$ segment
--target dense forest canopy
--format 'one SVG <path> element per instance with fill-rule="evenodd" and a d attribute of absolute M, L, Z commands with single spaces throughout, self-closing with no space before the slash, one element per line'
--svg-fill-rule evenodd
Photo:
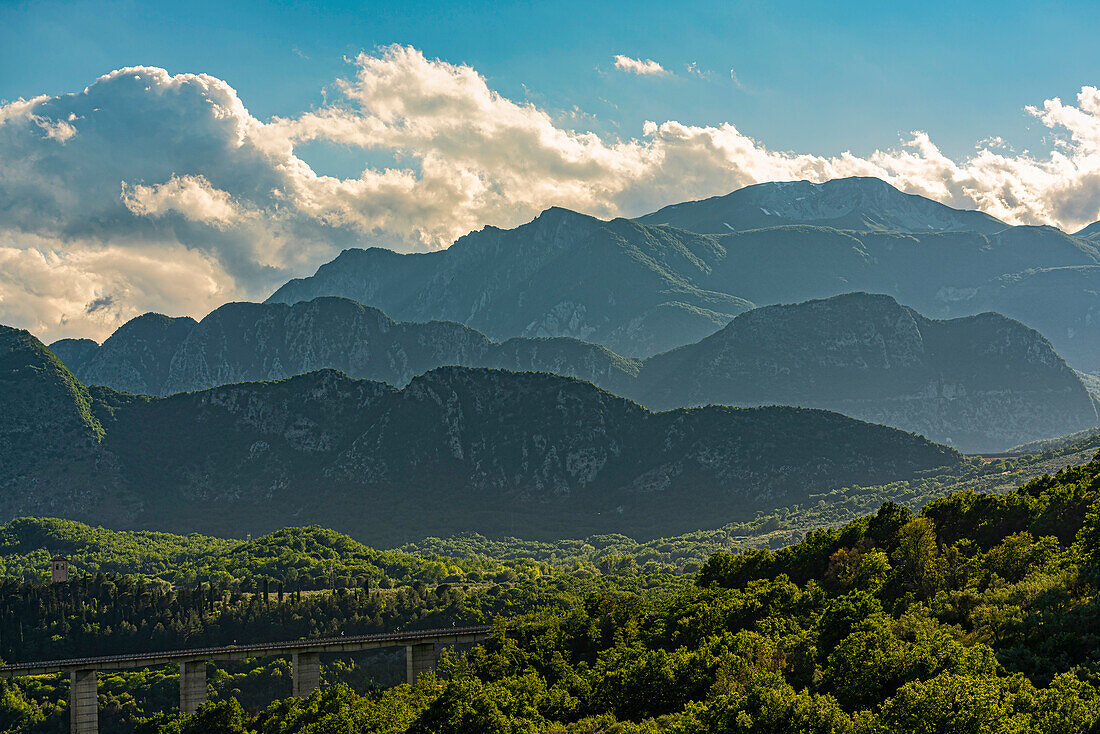
<path fill-rule="evenodd" d="M 373 551 L 319 529 L 293 529 L 253 542 L 254 555 L 239 563 L 240 543 L 213 555 L 231 577 L 170 586 L 152 576 L 101 571 L 59 585 L 9 578 L 0 586 L 0 641 L 6 659 L 230 642 L 241 637 L 272 639 L 494 621 L 499 625 L 488 641 L 468 654 L 444 658 L 437 675 L 397 686 L 395 655 L 324 661 L 323 686 L 306 699 L 290 699 L 287 661 L 262 660 L 210 670 L 211 701 L 197 715 L 179 718 L 173 711 L 176 679 L 172 669 L 104 675 L 100 688 L 103 731 L 166 732 L 678 732 L 1089 732 L 1100 718 L 1100 621 L 1100 457 L 1030 481 L 1010 494 L 958 492 L 932 502 L 916 513 L 894 502 L 836 528 L 815 530 L 790 547 L 714 553 L 695 576 L 669 574 L 620 560 L 593 574 L 568 565 L 428 558 Z M 64 731 L 67 679 L 42 676 L 4 683 L 0 722 L 7 731 Z M 361 572 L 313 593 L 292 587 L 283 575 L 296 566 L 278 559 L 319 553 L 320 538 L 342 558 L 362 556 Z M 220 540 L 162 538 L 164 550 L 185 559 L 187 543 L 216 545 Z"/>

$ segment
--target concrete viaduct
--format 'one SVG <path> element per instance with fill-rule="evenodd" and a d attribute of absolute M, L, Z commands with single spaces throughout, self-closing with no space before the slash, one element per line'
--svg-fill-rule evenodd
<path fill-rule="evenodd" d="M 206 663 L 216 661 L 228 661 L 267 656 L 288 656 L 292 658 L 293 696 L 306 697 L 319 685 L 319 654 L 360 651 L 380 648 L 404 646 L 406 651 L 406 680 L 413 684 L 421 673 L 434 668 L 440 650 L 445 647 L 484 641 L 491 626 L 475 626 L 406 632 L 389 633 L 219 647 L 32 662 L 0 666 L 0 679 L 63 672 L 70 673 L 70 729 L 73 734 L 98 734 L 97 672 L 178 664 L 180 672 L 180 709 L 182 713 L 193 713 L 207 700 Z"/>

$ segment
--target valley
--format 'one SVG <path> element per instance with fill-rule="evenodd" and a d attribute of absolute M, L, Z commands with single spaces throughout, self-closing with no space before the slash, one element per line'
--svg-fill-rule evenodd
<path fill-rule="evenodd" d="M 1100 721 L 1100 697 L 1088 681 L 1100 654 L 1073 631 L 1092 622 L 1100 436 L 1091 352 L 1091 269 L 1100 263 L 1092 234 L 1007 226 L 983 213 L 954 210 L 869 179 L 762 185 L 630 220 L 604 221 L 555 208 L 515 230 L 481 229 L 438 254 L 351 250 L 261 303 L 226 303 L 200 319 L 148 313 L 127 321 L 103 342 L 65 338 L 47 346 L 28 331 L 0 326 L 0 652 L 4 664 L 123 654 L 134 670 L 32 675 L 17 666 L 1 687 L 0 731 L 54 732 L 76 714 L 110 732 L 324 732 L 331 726 L 378 732 L 814 731 L 895 734 L 941 719 L 944 696 L 968 720 L 1017 722 L 1019 731 L 1047 731 L 1049 721 Z M 474 629 L 457 654 L 436 643 L 374 649 L 373 634 L 392 643 Z M 210 658 L 166 667 L 143 654 L 201 649 Z M 333 652 L 292 653 L 311 641 Z M 1051 292 L 1070 294 L 1052 309 Z"/>
<path fill-rule="evenodd" d="M 1100 4 L 717 2 L 165 2 L 33 0 L 0 7 L 0 734 L 1100 734 L 1100 91 L 1096 70 Z"/>

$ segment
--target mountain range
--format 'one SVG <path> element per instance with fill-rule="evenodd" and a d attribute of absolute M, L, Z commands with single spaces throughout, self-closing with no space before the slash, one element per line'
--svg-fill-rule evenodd
<path fill-rule="evenodd" d="M 432 368 L 451 365 L 547 372 L 584 379 L 614 391 L 623 389 L 640 368 L 642 362 L 618 356 L 602 346 L 567 338 L 518 338 L 497 344 L 472 328 L 453 322 L 397 323 L 382 312 L 347 299 L 324 297 L 290 306 L 283 304 L 230 303 L 215 310 L 199 323 L 187 317 L 173 318 L 149 313 L 125 323 L 100 346 L 89 340 L 61 340 L 49 346 L 82 382 L 139 394 L 166 395 L 244 381 L 277 380 L 321 369 L 335 369 L 355 378 L 383 381 L 399 387 Z"/>
<path fill-rule="evenodd" d="M 345 297 L 378 308 L 399 321 L 447 320 L 467 324 L 499 342 L 513 337 L 572 337 L 600 344 L 623 356 L 642 358 L 700 340 L 755 306 L 804 301 L 857 291 L 889 294 L 931 318 L 951 318 L 997 311 L 1042 332 L 1074 368 L 1100 372 L 1100 246 L 1094 226 L 1072 236 L 1051 227 L 1007 225 L 979 212 L 953 209 L 924 198 L 904 194 L 878 179 L 858 178 L 815 184 L 800 182 L 762 184 L 712 199 L 675 205 L 635 220 L 604 221 L 563 209 L 549 209 L 530 223 L 506 231 L 491 226 L 464 236 L 444 251 L 402 255 L 380 248 L 346 250 L 310 277 L 289 281 L 267 300 L 292 304 L 327 295 Z"/>
<path fill-rule="evenodd" d="M 433 369 L 401 389 L 324 369 L 277 382 L 242 383 L 164 397 L 141 396 L 81 384 L 48 349 L 25 331 L 0 327 L 0 508 L 2 516 L 53 515 L 123 527 L 162 527 L 233 535 L 281 527 L 288 522 L 326 524 L 379 544 L 468 530 L 551 538 L 601 532 L 664 535 L 749 517 L 756 510 L 804 501 L 808 493 L 834 487 L 890 482 L 963 460 L 956 451 L 911 434 L 815 409 L 714 407 L 654 413 L 585 382 L 554 375 L 456 367 Z"/>
<path fill-rule="evenodd" d="M 401 387 L 420 374 L 447 365 L 545 372 L 583 379 L 657 410 L 714 404 L 749 406 L 777 404 L 822 408 L 914 432 L 967 451 L 995 451 L 1026 442 L 1063 435 L 1097 425 L 1097 410 L 1085 385 L 1037 332 L 1001 315 L 989 314 L 946 321 L 931 320 L 887 296 L 856 293 L 793 305 L 763 307 L 741 314 L 724 328 L 698 342 L 645 360 L 622 357 L 599 345 L 568 338 L 514 338 L 498 344 L 470 327 L 451 322 L 397 323 L 378 310 L 344 299 L 324 297 L 294 305 L 235 303 L 217 309 L 201 321 L 148 314 L 126 323 L 98 348 L 93 342 L 63 341 L 50 345 L 81 381 L 136 393 L 165 395 L 239 382 L 281 379 L 324 368 Z"/>
<path fill-rule="evenodd" d="M 906 194 L 878 178 L 850 177 L 817 184 L 806 181 L 764 183 L 748 186 L 723 196 L 671 205 L 638 219 L 642 224 L 671 226 L 693 232 L 715 234 L 796 224 L 824 226 L 842 230 L 908 232 L 914 233 L 966 231 L 994 234 L 1008 228 L 1005 223 L 983 212 L 956 209 L 918 195 Z"/>

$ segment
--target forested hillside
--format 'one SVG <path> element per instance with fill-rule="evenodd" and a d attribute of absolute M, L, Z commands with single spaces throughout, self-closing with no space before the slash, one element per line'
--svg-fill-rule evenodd
<path fill-rule="evenodd" d="M 396 591 L 364 586 L 313 595 L 239 584 L 171 590 L 137 577 L 94 576 L 52 586 L 7 581 L 0 590 L 4 639 L 23 635 L 22 651 L 42 657 L 68 650 L 78 639 L 82 650 L 221 640 L 248 626 L 251 635 L 318 634 L 511 617 L 517 626 L 507 633 L 502 627 L 469 656 L 445 660 L 437 678 L 375 691 L 364 687 L 395 659 L 325 664 L 325 685 L 309 698 L 263 703 L 262 692 L 288 686 L 285 663 L 259 661 L 212 675 L 213 701 L 196 715 L 179 720 L 169 712 L 173 673 L 108 675 L 100 690 L 106 731 L 193 732 L 313 732 L 517 732 L 921 732 L 1088 732 L 1100 718 L 1100 638 L 1087 632 L 1100 624 L 1100 463 L 1099 459 L 1033 480 L 1008 495 L 955 493 L 915 513 L 892 503 L 841 527 L 810 532 L 803 541 L 784 549 L 715 554 L 692 580 L 630 569 L 583 579 L 548 566 L 533 566 L 503 582 L 445 581 L 433 587 L 420 581 Z M 46 676 L 4 684 L 0 721 L 7 731 L 56 732 L 65 723 L 64 683 Z M 187 621 L 181 628 L 160 623 L 176 618 Z"/>
<path fill-rule="evenodd" d="M 246 731 L 278 715 L 307 732 L 307 722 L 350 711 L 353 731 L 518 731 L 556 728 L 561 731 L 682 731 L 1072 732 L 1088 730 L 1100 715 L 1100 691 L 1093 682 L 1100 667 L 1100 643 L 1081 632 L 1100 623 L 1094 596 L 1100 577 L 1100 461 L 1031 482 L 1009 496 L 953 495 L 915 515 L 892 504 L 840 529 L 811 533 L 805 541 L 782 551 L 715 556 L 700 573 L 694 587 L 652 599 L 606 596 L 562 618 L 538 614 L 512 635 L 502 635 L 481 654 L 450 666 L 443 688 L 402 689 L 365 699 L 342 688 L 303 702 L 287 701 L 239 722 Z M 233 705 L 222 704 L 183 724 L 182 731 L 194 731 L 217 715 L 233 719 Z"/>

